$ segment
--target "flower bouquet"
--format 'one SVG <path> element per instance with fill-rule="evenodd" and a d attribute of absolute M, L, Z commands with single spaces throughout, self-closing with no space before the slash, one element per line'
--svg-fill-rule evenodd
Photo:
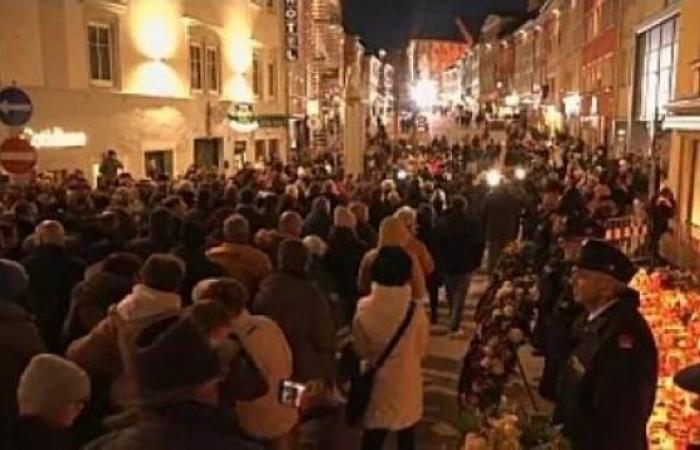
<path fill-rule="evenodd" d="M 476 332 L 470 343 L 464 358 L 459 387 L 461 396 L 466 404 L 487 412 L 498 408 L 504 387 L 509 379 L 514 374 L 517 361 L 517 349 L 529 338 L 536 305 L 539 299 L 539 292 L 532 262 L 533 258 L 523 256 L 523 247 L 513 246 L 508 249 L 499 263 L 496 279 L 480 300 L 476 315 Z"/>
<path fill-rule="evenodd" d="M 465 409 L 460 417 L 459 424 L 464 435 L 464 441 L 460 450 L 570 450 L 570 445 L 562 435 L 560 428 L 551 425 L 549 417 L 540 415 L 528 417 L 511 414 L 501 414 L 491 417 L 486 417 L 477 410 L 471 409 Z"/>

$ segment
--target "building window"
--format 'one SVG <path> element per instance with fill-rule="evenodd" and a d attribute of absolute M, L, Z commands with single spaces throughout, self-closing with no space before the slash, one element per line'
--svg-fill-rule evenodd
<path fill-rule="evenodd" d="M 274 98 L 277 96 L 278 80 L 277 63 L 273 62 L 268 65 L 268 93 L 269 97 Z"/>
<path fill-rule="evenodd" d="M 194 91 L 202 91 L 204 86 L 203 79 L 203 64 L 202 45 L 197 43 L 190 43 L 190 79 L 191 89 Z"/>
<path fill-rule="evenodd" d="M 667 20 L 638 36 L 639 65 L 636 78 L 636 99 L 638 99 L 639 113 L 640 120 L 647 121 L 652 121 L 665 113 L 666 104 L 672 99 L 675 89 L 675 75 L 677 62 L 678 40 L 678 16 Z"/>
<path fill-rule="evenodd" d="M 252 86 L 253 94 L 257 97 L 261 97 L 261 70 L 259 57 L 254 54 L 252 62 Z"/>
<path fill-rule="evenodd" d="M 113 38 L 112 27 L 106 23 L 92 22 L 88 24 L 88 42 L 89 52 L 90 78 L 93 84 L 109 86 L 112 86 L 114 82 L 113 63 Z"/>
<path fill-rule="evenodd" d="M 217 47 L 209 46 L 206 50 L 206 63 L 207 85 L 210 92 L 218 93 L 220 90 L 220 64 L 219 51 Z"/>

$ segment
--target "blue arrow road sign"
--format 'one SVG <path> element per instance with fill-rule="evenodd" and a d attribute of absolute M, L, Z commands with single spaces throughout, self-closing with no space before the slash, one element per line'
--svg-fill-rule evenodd
<path fill-rule="evenodd" d="M 0 91 L 0 121 L 9 126 L 22 126 L 28 122 L 33 112 L 33 106 L 29 97 L 23 90 L 15 87 L 9 87 Z"/>

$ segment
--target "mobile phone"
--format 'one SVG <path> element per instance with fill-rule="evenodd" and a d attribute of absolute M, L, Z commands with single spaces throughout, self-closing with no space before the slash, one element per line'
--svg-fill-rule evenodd
<path fill-rule="evenodd" d="M 280 404 L 291 407 L 299 408 L 301 405 L 301 401 L 306 388 L 304 384 L 294 382 L 290 380 L 283 380 L 280 384 L 278 398 Z"/>

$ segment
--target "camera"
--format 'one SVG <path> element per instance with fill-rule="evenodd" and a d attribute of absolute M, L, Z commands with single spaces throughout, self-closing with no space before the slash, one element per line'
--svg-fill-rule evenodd
<path fill-rule="evenodd" d="M 306 390 L 306 386 L 303 384 L 294 382 L 290 380 L 283 380 L 280 384 L 278 397 L 280 404 L 287 406 L 296 408 L 300 407 L 303 395 Z"/>

